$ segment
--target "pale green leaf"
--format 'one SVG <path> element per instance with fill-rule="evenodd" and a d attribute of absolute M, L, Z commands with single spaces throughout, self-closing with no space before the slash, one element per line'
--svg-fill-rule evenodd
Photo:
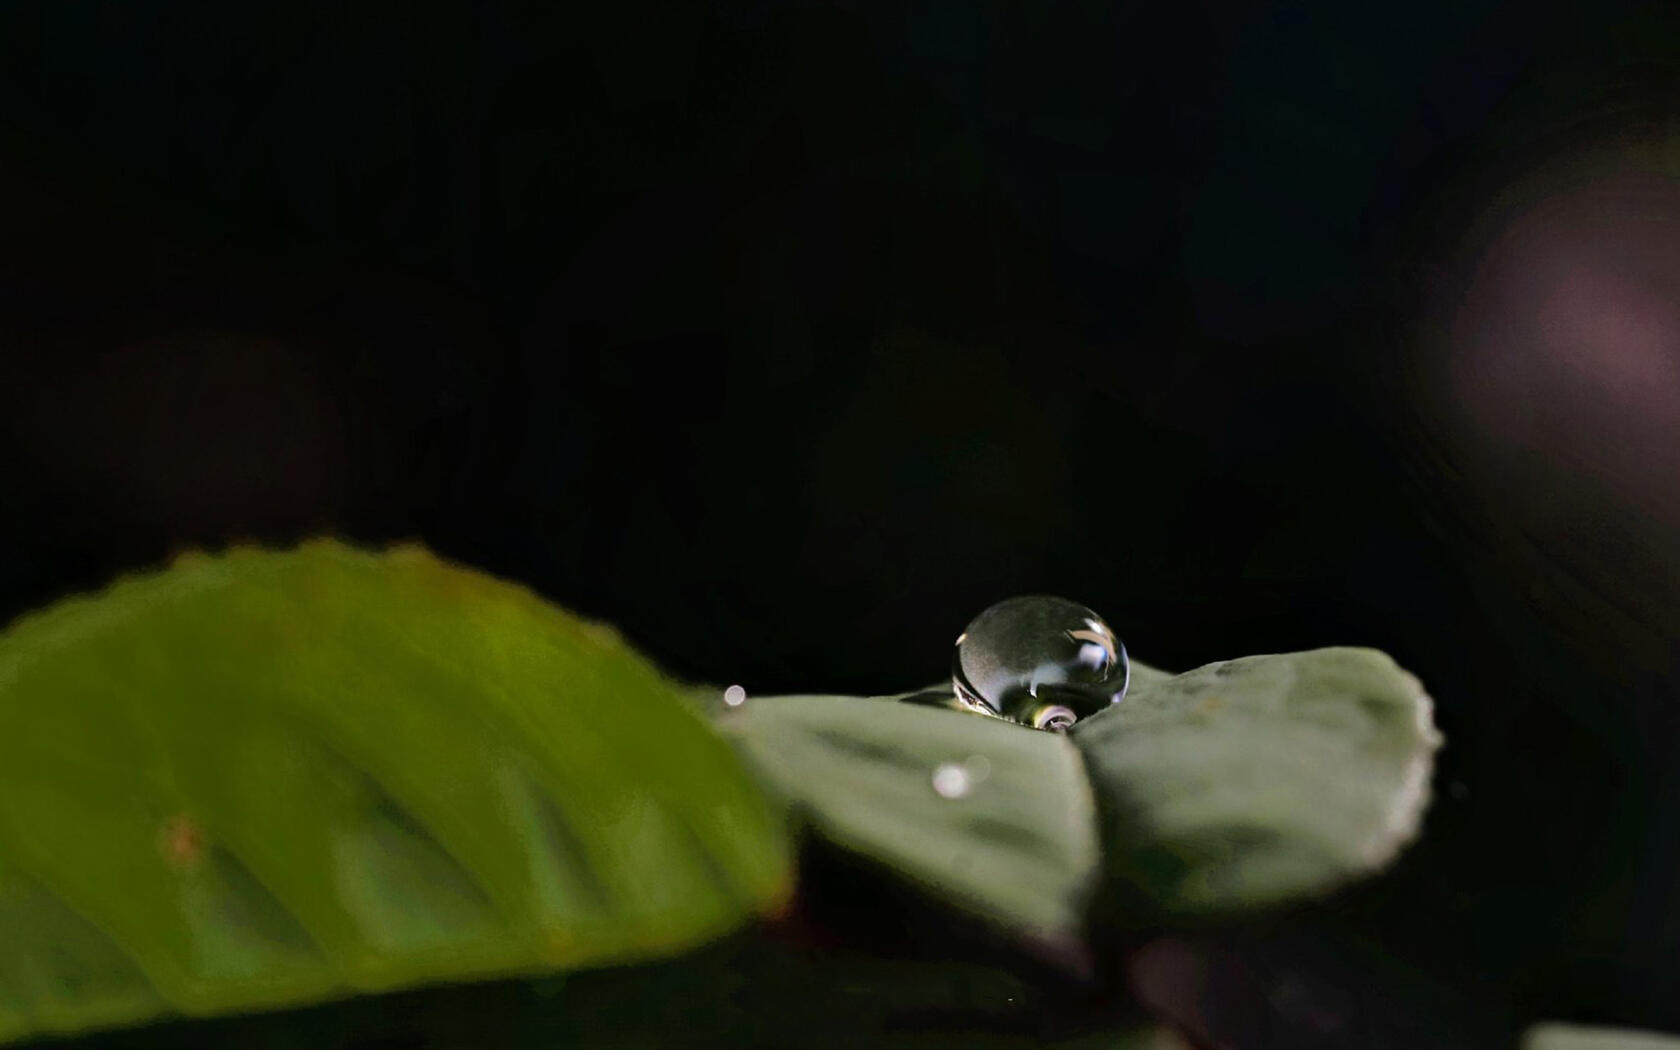
<path fill-rule="evenodd" d="M 1555 1022 L 1549 1022 L 1529 1028 L 1522 1042 L 1522 1050 L 1680 1050 L 1680 1035 L 1667 1034 L 1640 1030 L 1580 1026 Z"/>
<path fill-rule="evenodd" d="M 882 861 L 961 907 L 1046 942 L 1064 942 L 1080 929 L 1098 860 L 1092 799 L 1076 752 L 1065 738 L 991 718 L 892 700 L 826 696 L 750 698 L 739 710 L 722 712 L 718 724 L 739 741 L 765 779 L 830 841 Z M 960 768 L 968 789 L 955 798 L 935 790 L 934 774 L 945 764 Z"/>

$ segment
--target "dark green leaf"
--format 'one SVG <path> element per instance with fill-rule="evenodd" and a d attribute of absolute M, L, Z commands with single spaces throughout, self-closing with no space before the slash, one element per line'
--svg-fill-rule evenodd
<path fill-rule="evenodd" d="M 1225 661 L 1177 677 L 1136 663 L 1126 701 L 1079 723 L 1068 737 L 1031 730 L 1001 720 L 884 698 L 774 697 L 753 699 L 734 712 L 708 701 L 724 728 L 739 739 L 767 780 L 830 841 L 886 863 L 963 907 L 1039 938 L 1064 941 L 1083 927 L 1097 861 L 1120 888 L 1124 921 L 1153 921 L 1164 914 L 1233 911 L 1313 894 L 1386 864 L 1413 835 L 1425 806 L 1434 750 L 1439 746 L 1429 701 L 1418 682 L 1378 651 L 1345 648 Z M 932 787 L 932 774 L 942 763 L 961 763 L 983 755 L 988 777 L 960 800 L 943 799 Z"/>
<path fill-rule="evenodd" d="M 1098 860 L 1092 799 L 1076 752 L 1066 738 L 986 717 L 889 700 L 823 696 L 755 698 L 719 717 L 719 725 L 740 741 L 756 767 L 827 839 L 882 861 L 973 912 L 1046 941 L 1063 941 L 1080 928 Z M 959 797 L 945 797 L 935 790 L 933 775 L 945 763 L 961 768 L 969 789 Z"/>
<path fill-rule="evenodd" d="M 1292 654 L 1250 657 L 1217 663 L 1175 677 L 1144 676 L 1123 703 L 1079 723 L 1070 734 L 1084 755 L 1101 810 L 1106 873 L 1122 890 L 1126 906 L 1144 915 L 1235 910 L 1312 894 L 1386 865 L 1415 833 L 1427 799 L 1434 752 L 1441 742 L 1431 718 L 1432 704 L 1417 680 L 1379 651 L 1331 648 Z"/>
<path fill-rule="evenodd" d="M 755 932 L 733 936 L 680 957 L 629 967 L 613 967 L 533 980 L 507 980 L 364 997 L 285 1012 L 168 1024 L 95 1035 L 75 1042 L 76 1050 L 366 1050 L 376 1047 L 431 1047 L 458 1050 L 701 1050 L 730 1046 L 832 1050 L 1184 1050 L 1184 1044 L 1146 1023 L 1141 1014 L 1068 988 L 980 962 L 956 959 L 886 957 L 832 946 L 805 946 Z"/>
<path fill-rule="evenodd" d="M 433 981 L 562 969 L 671 953 L 701 943 L 786 900 L 790 875 L 782 825 L 728 748 L 656 672 L 607 629 L 581 622 L 517 587 L 445 564 L 414 547 L 373 555 L 322 541 L 288 553 L 241 549 L 216 558 L 197 556 L 19 621 L 0 637 L 0 1040 L 138 1021 L 168 1011 L 199 1015 L 273 1007 Z"/>

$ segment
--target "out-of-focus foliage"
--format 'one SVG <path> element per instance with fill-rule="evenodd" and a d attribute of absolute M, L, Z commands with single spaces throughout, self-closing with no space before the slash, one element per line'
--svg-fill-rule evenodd
<path fill-rule="evenodd" d="M 676 959 L 527 980 L 503 980 L 362 997 L 281 1013 L 173 1023 L 94 1035 L 76 1042 L 79 1050 L 363 1050 L 371 1046 L 575 1050 L 701 1050 L 739 1045 L 827 1050 L 1184 1050 L 1187 1044 L 1130 1008 L 1100 1005 L 1074 987 L 1034 980 L 985 963 L 951 960 L 885 959 L 833 946 L 800 946 L 774 936 L 742 933 Z"/>
<path fill-rule="evenodd" d="M 1680 1036 L 1627 1029 L 1590 1027 L 1554 1022 L 1550 1022 L 1532 1027 L 1523 1038 L 1522 1050 L 1680 1050 Z"/>
<path fill-rule="evenodd" d="M 787 901 L 791 879 L 784 830 L 733 754 L 667 681 L 608 629 L 577 620 L 520 588 L 446 564 L 414 547 L 373 554 L 322 541 L 285 553 L 249 549 L 184 558 L 166 572 L 121 581 L 97 596 L 69 600 L 14 624 L 0 639 L 0 1040 L 142 1021 L 166 1013 L 206 1015 L 284 1006 L 432 981 L 558 970 L 667 955 L 707 941 Z"/>

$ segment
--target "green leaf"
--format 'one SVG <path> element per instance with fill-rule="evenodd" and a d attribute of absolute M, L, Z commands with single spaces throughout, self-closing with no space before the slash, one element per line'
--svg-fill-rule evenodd
<path fill-rule="evenodd" d="M 875 858 L 971 912 L 1036 939 L 1066 946 L 1084 927 L 1099 867 L 1120 891 L 1120 921 L 1146 923 L 1171 915 L 1236 911 L 1316 894 L 1387 864 L 1414 834 L 1427 801 L 1432 758 L 1441 740 L 1431 721 L 1431 704 L 1418 682 L 1379 651 L 1338 648 L 1219 662 L 1177 677 L 1136 663 L 1127 700 L 1081 722 L 1066 736 L 1028 729 L 1003 720 L 881 697 L 756 697 L 732 712 L 710 695 L 706 703 L 772 786 L 824 837 L 845 848 Z M 981 755 L 988 775 L 959 800 L 940 797 L 931 780 L 941 764 L 970 762 Z"/>
<path fill-rule="evenodd" d="M 287 553 L 247 549 L 182 559 L 168 571 L 122 581 L 95 597 L 72 599 L 14 624 L 0 639 L 0 1040 L 134 1022 L 168 1012 L 201 1015 L 269 1008 L 435 981 L 557 970 L 674 953 L 785 904 L 791 875 L 783 825 L 730 749 L 654 670 L 607 629 L 579 621 L 524 590 L 404 547 L 376 555 L 321 541 Z"/>
<path fill-rule="evenodd" d="M 1314 894 L 1386 865 L 1415 833 L 1426 805 L 1433 757 L 1441 739 L 1431 720 L 1432 704 L 1417 680 L 1380 651 L 1330 647 L 1302 653 L 1251 657 L 1215 663 L 1175 677 L 1147 676 L 1136 682 L 1126 701 L 1077 724 L 1070 735 L 1085 756 L 1101 814 L 1106 872 L 1133 917 L 1237 910 Z"/>
<path fill-rule="evenodd" d="M 751 698 L 739 710 L 722 712 L 718 725 L 737 739 L 767 781 L 830 841 L 888 864 L 961 907 L 1048 943 L 1064 943 L 1081 928 L 1098 861 L 1093 803 L 1077 754 L 1066 738 L 1000 720 L 891 700 L 825 696 Z M 960 770 L 968 789 L 958 797 L 946 797 L 934 789 L 934 773 L 947 763 Z"/>
<path fill-rule="evenodd" d="M 1552 1022 L 1530 1027 L 1522 1042 L 1522 1050 L 1680 1050 L 1680 1036 L 1638 1030 L 1588 1027 Z"/>

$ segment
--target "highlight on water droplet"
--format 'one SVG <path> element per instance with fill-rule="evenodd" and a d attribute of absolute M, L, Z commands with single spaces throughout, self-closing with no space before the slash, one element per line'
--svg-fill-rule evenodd
<path fill-rule="evenodd" d="M 740 684 L 734 684 L 726 688 L 723 693 L 723 700 L 726 705 L 732 708 L 739 707 L 744 703 L 747 697 L 746 690 Z"/>
<path fill-rule="evenodd" d="M 969 770 L 964 764 L 955 762 L 940 763 L 933 772 L 931 781 L 933 789 L 941 798 L 952 799 L 959 799 L 968 795 L 973 788 L 973 778 Z"/>
<path fill-rule="evenodd" d="M 1078 717 L 1074 711 L 1062 704 L 1047 703 L 1038 705 L 1030 710 L 1027 717 L 1022 720 L 1039 729 L 1056 732 L 1064 732 L 1074 724 Z"/>

